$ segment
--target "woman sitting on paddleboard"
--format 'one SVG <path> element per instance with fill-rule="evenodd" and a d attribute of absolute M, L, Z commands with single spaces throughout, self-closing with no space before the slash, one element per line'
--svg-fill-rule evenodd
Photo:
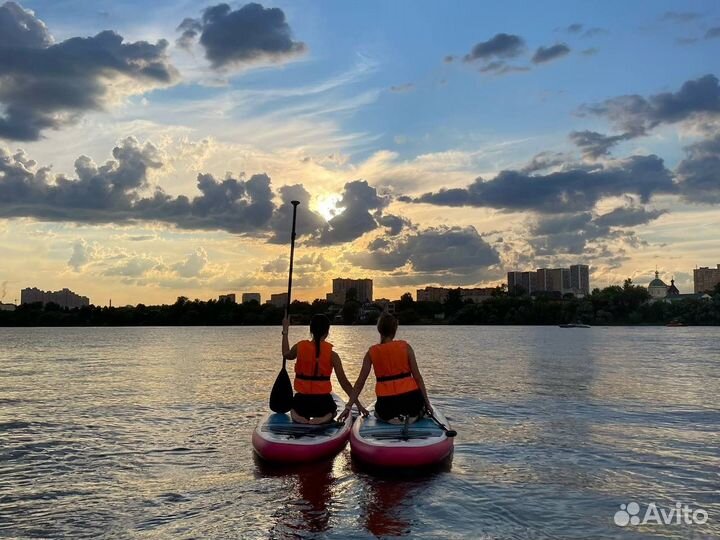
<path fill-rule="evenodd" d="M 337 412 L 337 406 L 331 394 L 332 390 L 330 377 L 334 369 L 340 384 L 349 396 L 353 389 L 345 374 L 339 355 L 332 350 L 333 345 L 326 341 L 330 326 L 329 320 L 325 315 L 317 314 L 312 317 L 310 324 L 310 331 L 313 339 L 300 341 L 291 348 L 288 339 L 289 321 L 286 317 L 283 321 L 282 353 L 286 360 L 296 360 L 294 386 L 296 392 L 293 397 L 291 416 L 294 422 L 310 424 L 318 424 L 330 422 Z M 359 402 L 357 407 L 366 414 L 366 411 Z"/>
<path fill-rule="evenodd" d="M 383 314 L 378 321 L 377 328 L 380 334 L 380 343 L 372 346 L 365 355 L 361 370 L 352 393 L 345 409 L 337 419 L 341 421 L 346 418 L 353 403 L 362 391 L 372 366 L 377 380 L 376 389 L 377 399 L 375 407 L 375 415 L 383 421 L 393 423 L 414 422 L 426 412 L 429 416 L 432 412 L 423 379 L 418 368 L 414 351 L 406 341 L 394 340 L 398 325 L 397 319 L 389 314 Z"/>

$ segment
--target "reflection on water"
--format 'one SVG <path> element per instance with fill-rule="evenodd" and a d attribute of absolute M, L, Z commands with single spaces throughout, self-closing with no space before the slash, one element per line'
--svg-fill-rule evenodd
<path fill-rule="evenodd" d="M 397 536 L 435 538 L 676 538 L 720 536 L 720 462 L 717 443 L 720 426 L 720 364 L 717 353 L 720 328 L 600 328 L 569 330 L 547 327 L 402 327 L 400 336 L 411 341 L 433 398 L 458 432 L 451 468 L 418 475 L 390 477 L 360 468 L 347 449 L 330 461 L 292 469 L 270 468 L 253 458 L 250 439 L 254 425 L 266 410 L 268 393 L 280 365 L 278 332 L 276 328 L 156 328 L 0 329 L 0 536 L 93 538 L 102 535 L 127 538 L 365 538 Z M 619 505 L 634 501 L 671 506 L 678 500 L 706 510 L 710 519 L 706 525 L 620 528 L 611 521 Z M 357 376 L 364 353 L 376 337 L 373 327 L 337 327 L 330 336 L 352 380 Z M 367 384 L 363 399 L 372 401 L 372 384 Z M 305 336 L 305 329 L 292 329 L 293 339 Z"/>

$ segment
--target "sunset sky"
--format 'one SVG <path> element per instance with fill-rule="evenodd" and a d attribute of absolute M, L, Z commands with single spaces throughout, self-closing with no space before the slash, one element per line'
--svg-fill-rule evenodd
<path fill-rule="evenodd" d="M 291 199 L 301 199 L 294 285 L 300 300 L 325 296 L 333 277 L 369 277 L 375 280 L 375 296 L 394 298 L 421 285 L 494 285 L 503 282 L 507 271 L 585 263 L 591 266 L 591 287 L 603 287 L 629 278 L 646 285 L 656 267 L 667 282 L 674 276 L 681 292 L 692 292 L 692 268 L 720 264 L 720 4 L 716 1 L 599 3 L 559 2 L 294 1 L 257 4 L 169 1 L 30 0 L 17 3 L 0 1 L 0 294 L 11 303 L 25 286 L 72 289 L 99 304 L 172 303 L 178 295 L 206 299 L 228 292 L 282 292 L 287 280 Z"/>

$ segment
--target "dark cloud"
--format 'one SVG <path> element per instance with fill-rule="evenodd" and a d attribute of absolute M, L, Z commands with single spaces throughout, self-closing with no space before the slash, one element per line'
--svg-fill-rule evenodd
<path fill-rule="evenodd" d="M 399 85 L 391 86 L 390 89 L 391 92 L 399 93 L 403 93 L 412 91 L 416 88 L 414 83 L 405 83 Z"/>
<path fill-rule="evenodd" d="M 317 236 L 327 225 L 325 218 L 310 209 L 311 194 L 300 184 L 283 186 L 278 190 L 282 203 L 274 213 L 270 226 L 273 234 L 269 240 L 272 243 L 282 244 L 289 243 L 291 232 L 289 225 L 292 221 L 292 208 L 291 201 L 296 200 L 300 202 L 297 211 L 297 224 L 298 236 Z"/>
<path fill-rule="evenodd" d="M 326 245 L 346 242 L 354 240 L 366 233 L 379 227 L 378 219 L 382 217 L 382 211 L 389 203 L 389 198 L 378 195 L 376 189 L 363 180 L 355 180 L 345 184 L 342 197 L 336 206 L 345 210 L 330 219 L 327 227 L 320 236 L 319 242 Z"/>
<path fill-rule="evenodd" d="M 694 12 L 686 12 L 666 11 L 659 19 L 663 21 L 668 21 L 678 23 L 684 23 L 688 22 L 693 21 L 700 18 L 701 14 Z"/>
<path fill-rule="evenodd" d="M 583 28 L 583 24 L 577 23 L 573 23 L 565 28 L 566 33 L 576 34 L 581 32 Z"/>
<path fill-rule="evenodd" d="M 709 74 L 694 80 L 686 81 L 677 92 L 664 92 L 646 98 L 639 95 L 626 95 L 609 99 L 601 103 L 582 107 L 580 112 L 606 117 L 616 129 L 623 131 L 629 137 L 645 135 L 649 130 L 661 124 L 672 124 L 705 115 L 715 115 L 720 113 L 720 87 L 716 76 Z"/>
<path fill-rule="evenodd" d="M 278 8 L 266 8 L 256 3 L 249 3 L 234 11 L 228 4 L 223 3 L 205 9 L 200 20 L 185 18 L 178 28 L 182 33 L 178 40 L 179 46 L 188 47 L 199 35 L 199 42 L 204 49 L 206 57 L 217 70 L 267 61 L 279 63 L 306 52 L 307 48 L 303 42 L 293 41 L 291 29 L 286 21 L 284 12 Z"/>
<path fill-rule="evenodd" d="M 446 55 L 443 60 L 445 64 L 446 63 L 451 63 L 455 61 L 456 57 L 452 55 Z"/>
<path fill-rule="evenodd" d="M 365 269 L 388 271 L 403 267 L 408 263 L 414 272 L 425 274 L 445 274 L 454 275 L 478 272 L 498 263 L 500 259 L 497 251 L 480 236 L 474 227 L 436 227 L 422 230 L 390 240 L 381 239 L 370 244 L 366 251 L 347 254 L 346 258 L 352 263 Z"/>
<path fill-rule="evenodd" d="M 585 31 L 582 36 L 583 38 L 587 38 L 596 37 L 596 36 L 608 34 L 609 32 L 607 29 L 598 27 L 592 27 Z"/>
<path fill-rule="evenodd" d="M 714 27 L 709 29 L 708 29 L 705 34 L 705 39 L 711 39 L 720 38 L 720 27 Z"/>
<path fill-rule="evenodd" d="M 545 151 L 536 154 L 526 166 L 521 169 L 522 172 L 527 174 L 551 168 L 567 163 L 567 157 L 565 154 L 557 152 L 551 152 Z"/>
<path fill-rule="evenodd" d="M 666 210 L 648 210 L 643 207 L 635 206 L 617 207 L 606 214 L 599 215 L 589 212 L 570 213 L 550 216 L 544 215 L 537 218 L 531 225 L 529 230 L 530 238 L 529 242 L 538 256 L 563 254 L 581 255 L 588 252 L 588 243 L 620 238 L 632 243 L 638 242 L 633 232 L 626 228 L 649 223 L 667 212 Z"/>
<path fill-rule="evenodd" d="M 197 174 L 197 187 L 200 194 L 192 198 L 182 195 L 173 197 L 157 186 L 150 194 L 149 171 L 163 167 L 162 157 L 156 147 L 149 143 L 142 145 L 132 138 L 127 138 L 113 149 L 113 159 L 102 165 L 95 164 L 89 157 L 81 156 L 75 162 L 75 177 L 54 176 L 49 167 L 39 167 L 21 151 L 11 155 L 0 147 L 0 218 L 29 217 L 46 221 L 85 223 L 112 223 L 161 222 L 187 230 L 222 230 L 230 233 L 258 237 L 273 243 L 288 243 L 292 218 L 291 200 L 300 200 L 297 216 L 298 237 L 306 237 L 311 244 L 338 244 L 354 240 L 371 231 L 382 228 L 391 236 L 415 227 L 404 217 L 383 213 L 391 198 L 380 194 L 364 180 L 358 180 L 346 183 L 338 206 L 342 211 L 328 221 L 311 209 L 311 194 L 300 184 L 282 186 L 274 192 L 267 174 L 255 174 L 246 180 L 242 174 L 238 179 L 229 174 L 220 180 L 210 174 Z"/>
<path fill-rule="evenodd" d="M 405 197 L 399 200 L 446 206 L 467 206 L 495 208 L 512 211 L 533 210 L 546 213 L 586 211 L 592 209 L 598 201 L 606 197 L 636 194 L 646 203 L 655 194 L 674 193 L 676 189 L 671 172 L 665 168 L 663 160 L 654 155 L 646 156 L 634 156 L 607 164 L 598 164 L 593 167 L 577 167 L 543 175 L 532 175 L 519 171 L 502 171 L 489 182 L 479 178 L 465 188 L 442 189 L 413 198 Z"/>
<path fill-rule="evenodd" d="M 626 134 L 611 136 L 605 135 L 594 131 L 587 130 L 579 132 L 575 131 L 570 133 L 569 137 L 574 144 L 579 147 L 585 157 L 592 159 L 596 159 L 605 156 L 609 155 L 611 148 L 620 142 L 631 138 Z"/>
<path fill-rule="evenodd" d="M 177 38 L 176 43 L 180 48 L 189 49 L 193 44 L 198 35 L 202 32 L 203 26 L 199 20 L 190 18 L 185 18 L 177 28 L 177 31 L 181 31 L 181 36 Z"/>
<path fill-rule="evenodd" d="M 688 146 L 685 150 L 687 155 L 685 159 L 681 161 L 676 170 L 679 180 L 679 185 L 683 198 L 690 202 L 710 204 L 720 204 L 720 134 L 715 136 Z"/>
<path fill-rule="evenodd" d="M 529 68 L 524 66 L 516 66 L 508 64 L 503 61 L 492 61 L 481 67 L 479 71 L 483 73 L 487 73 L 495 75 L 502 75 L 515 72 L 522 72 L 529 71 Z"/>
<path fill-rule="evenodd" d="M 90 158 L 82 156 L 75 161 L 76 178 L 54 177 L 46 167 L 36 169 L 35 164 L 22 153 L 10 155 L 0 150 L 0 217 L 31 217 L 41 220 L 92 223 L 127 223 L 141 221 L 159 221 L 187 229 L 222 230 L 242 234 L 256 234 L 267 233 L 275 208 L 269 177 L 263 174 L 255 175 L 245 181 L 228 177 L 220 181 L 208 174 L 198 174 L 198 188 L 201 194 L 191 199 L 185 196 L 172 197 L 158 188 L 152 195 L 146 196 L 140 194 L 148 189 L 148 171 L 162 166 L 157 149 L 151 144 L 140 145 L 135 139 L 127 138 L 112 151 L 114 159 L 103 165 L 96 165 Z"/>
<path fill-rule="evenodd" d="M 564 43 L 560 43 L 547 47 L 542 46 L 538 48 L 532 58 L 532 63 L 538 64 L 548 62 L 557 59 L 570 53 L 570 48 Z"/>
<path fill-rule="evenodd" d="M 514 58 L 521 54 L 525 48 L 525 42 L 521 37 L 513 34 L 499 33 L 489 40 L 475 45 L 468 54 L 464 56 L 464 62 L 483 61 L 488 61 L 492 59 L 503 58 Z"/>
<path fill-rule="evenodd" d="M 34 16 L 31 12 L 25 10 L 15 2 L 7 2 L 0 6 L 0 47 L 35 48 L 44 48 L 49 46 L 54 42 L 45 24 Z"/>
<path fill-rule="evenodd" d="M 658 218 L 668 212 L 666 209 L 648 210 L 644 207 L 630 206 L 628 207 L 619 207 L 605 214 L 603 214 L 594 219 L 594 223 L 601 227 L 631 227 L 645 224 Z"/>
<path fill-rule="evenodd" d="M 163 39 L 154 44 L 143 41 L 124 43 L 123 37 L 111 31 L 104 31 L 93 37 L 81 38 L 77 37 L 55 44 L 42 21 L 13 2 L 7 2 L 0 7 L 0 113 L 0 138 L 30 141 L 39 139 L 44 130 L 59 128 L 75 121 L 85 112 L 104 109 L 110 101 L 122 96 L 143 92 L 154 87 L 170 84 L 177 78 L 177 71 L 169 62 L 167 55 L 167 42 Z"/>

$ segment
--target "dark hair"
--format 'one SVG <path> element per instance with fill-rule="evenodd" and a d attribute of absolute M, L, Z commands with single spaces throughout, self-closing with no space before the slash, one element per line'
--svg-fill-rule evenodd
<path fill-rule="evenodd" d="M 382 337 L 387 337 L 394 338 L 398 327 L 398 320 L 392 315 L 388 313 L 383 313 L 380 317 L 378 321 L 377 326 L 378 331 Z"/>
<path fill-rule="evenodd" d="M 316 314 L 311 318 L 310 325 L 310 331 L 313 337 L 313 341 L 315 342 L 316 350 L 316 358 L 318 358 L 320 354 L 320 345 L 322 338 L 329 333 L 330 325 L 329 319 L 324 314 Z"/>

